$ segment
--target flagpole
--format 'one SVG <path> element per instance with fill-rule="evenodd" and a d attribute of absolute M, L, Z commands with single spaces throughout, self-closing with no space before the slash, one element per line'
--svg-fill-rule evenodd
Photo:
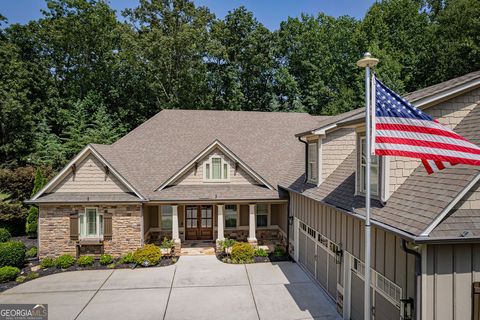
<path fill-rule="evenodd" d="M 365 114 L 366 130 L 366 171 L 365 180 L 366 186 L 365 205 L 366 209 L 365 226 L 365 260 L 364 265 L 365 269 L 364 280 L 364 320 L 371 320 L 371 296 L 370 292 L 371 274 L 370 270 L 371 262 L 371 234 L 370 211 L 370 204 L 371 190 L 370 186 L 371 166 L 371 128 L 370 81 L 370 67 L 374 67 L 378 63 L 378 59 L 372 57 L 370 53 L 366 52 L 363 58 L 356 63 L 360 67 L 365 68 L 365 106 L 366 110 Z"/>

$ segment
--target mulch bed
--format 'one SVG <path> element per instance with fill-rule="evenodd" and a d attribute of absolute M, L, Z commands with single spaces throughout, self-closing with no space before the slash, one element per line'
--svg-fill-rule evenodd
<path fill-rule="evenodd" d="M 84 267 L 80 267 L 75 265 L 66 269 L 59 269 L 55 267 L 52 267 L 44 269 L 40 269 L 36 270 L 40 264 L 38 259 L 30 259 L 25 265 L 25 266 L 21 271 L 21 276 L 27 276 L 27 274 L 31 272 L 35 272 L 39 274 L 38 278 L 58 273 L 74 271 L 95 270 L 103 270 L 124 269 L 128 269 L 143 268 L 142 266 L 138 266 L 134 263 L 130 264 L 116 264 L 114 268 L 110 268 L 105 265 L 101 265 L 97 259 L 92 266 Z M 178 261 L 179 257 L 162 257 L 158 265 L 147 267 L 152 268 L 168 266 L 174 264 Z M 31 281 L 26 279 L 23 283 L 19 283 L 15 281 L 11 281 L 3 283 L 0 283 L 0 292 L 4 291 L 26 282 Z M 32 271 L 32 267 L 35 271 Z"/>
<path fill-rule="evenodd" d="M 266 257 L 254 257 L 253 259 L 253 263 L 261 263 L 274 262 L 287 261 L 291 261 L 291 259 L 289 255 L 284 255 L 278 256 L 272 253 L 271 253 Z M 217 252 L 216 255 L 218 260 L 219 260 L 225 263 L 229 263 L 232 264 L 231 260 L 229 256 L 223 252 Z"/>

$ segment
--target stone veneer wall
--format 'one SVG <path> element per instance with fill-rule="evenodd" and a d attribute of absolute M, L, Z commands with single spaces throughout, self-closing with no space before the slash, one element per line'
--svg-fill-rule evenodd
<path fill-rule="evenodd" d="M 40 241 L 39 256 L 41 258 L 48 256 L 53 257 L 63 254 L 69 254 L 76 255 L 76 240 L 70 240 L 70 214 L 74 212 L 83 212 L 87 206 L 81 205 L 40 205 L 39 214 Z M 99 213 L 105 213 L 105 211 L 112 215 L 112 239 L 104 241 L 104 252 L 115 256 L 119 256 L 127 252 L 133 251 L 141 246 L 141 205 L 88 205 L 88 207 L 97 207 Z"/>

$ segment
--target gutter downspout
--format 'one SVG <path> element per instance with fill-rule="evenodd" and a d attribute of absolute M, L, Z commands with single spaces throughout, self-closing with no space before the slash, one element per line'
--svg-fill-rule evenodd
<path fill-rule="evenodd" d="M 421 302 L 422 293 L 422 282 L 418 278 L 422 276 L 422 257 L 419 252 L 409 248 L 408 249 L 406 240 L 402 239 L 402 248 L 407 254 L 411 254 L 415 256 L 415 279 L 414 277 L 415 293 L 414 308 L 417 320 L 422 320 L 422 313 L 420 309 L 422 301 Z"/>
<path fill-rule="evenodd" d="M 307 176 L 308 168 L 308 143 L 305 141 L 300 137 L 298 137 L 298 140 L 305 145 L 305 176 L 304 183 L 306 183 L 308 178 Z"/>

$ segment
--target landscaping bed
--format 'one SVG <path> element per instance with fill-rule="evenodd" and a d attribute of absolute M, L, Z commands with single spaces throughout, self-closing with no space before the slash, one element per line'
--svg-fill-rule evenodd
<path fill-rule="evenodd" d="M 285 248 L 280 245 L 276 245 L 273 251 L 269 252 L 268 249 L 262 247 L 254 248 L 249 244 L 245 242 L 237 242 L 230 239 L 226 239 L 220 243 L 221 249 L 216 252 L 217 259 L 225 263 L 237 264 L 252 263 L 260 263 L 284 261 L 290 261 L 290 257 L 286 252 Z"/>
<path fill-rule="evenodd" d="M 92 270 L 119 269 L 169 266 L 175 263 L 179 259 L 173 253 L 173 242 L 164 239 L 161 247 L 152 244 L 148 244 L 119 258 L 114 258 L 108 254 L 104 254 L 95 260 L 93 256 L 83 255 L 76 259 L 71 255 L 65 254 L 52 259 L 48 257 L 41 260 L 37 259 L 37 247 L 32 247 L 27 250 L 27 247 L 23 241 L 12 241 L 10 235 L 0 228 L 0 293 L 15 286 L 37 278 L 57 273 L 73 271 Z"/>

